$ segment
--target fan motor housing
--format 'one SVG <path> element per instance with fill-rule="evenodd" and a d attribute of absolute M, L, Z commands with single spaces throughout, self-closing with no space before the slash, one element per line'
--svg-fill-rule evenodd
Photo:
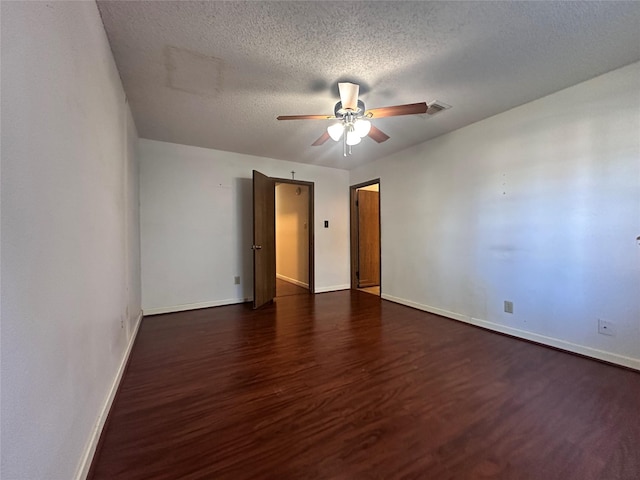
<path fill-rule="evenodd" d="M 335 117 L 340 118 L 344 117 L 347 112 L 351 110 L 342 109 L 342 102 L 338 101 L 334 108 L 334 113 Z M 358 100 L 357 105 L 357 110 L 352 112 L 354 116 L 359 117 L 364 115 L 365 109 L 365 105 L 362 100 Z"/>

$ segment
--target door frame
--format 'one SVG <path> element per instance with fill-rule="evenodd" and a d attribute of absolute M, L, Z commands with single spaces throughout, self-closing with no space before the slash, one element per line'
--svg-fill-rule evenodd
<path fill-rule="evenodd" d="M 308 215 L 308 229 L 309 263 L 308 267 L 309 277 L 308 281 L 310 294 L 315 294 L 315 271 L 314 267 L 315 263 L 314 230 L 314 182 L 305 181 L 293 179 L 286 179 L 274 177 L 270 177 L 274 180 L 274 192 L 276 183 L 284 183 L 305 186 L 309 187 L 309 199 L 308 206 L 309 210 Z"/>
<path fill-rule="evenodd" d="M 381 185 L 380 178 L 375 179 L 350 186 L 350 244 L 351 270 L 350 274 L 351 284 L 351 289 L 358 289 L 358 283 L 356 275 L 358 267 L 358 225 L 356 201 L 357 197 L 357 189 L 372 185 L 378 184 L 379 202 L 379 206 L 381 203 Z M 380 262 L 380 290 L 382 294 L 382 275 L 381 252 L 381 229 L 379 227 L 380 244 L 379 260 Z M 378 217 L 378 223 L 381 228 L 381 212 L 379 208 Z"/>

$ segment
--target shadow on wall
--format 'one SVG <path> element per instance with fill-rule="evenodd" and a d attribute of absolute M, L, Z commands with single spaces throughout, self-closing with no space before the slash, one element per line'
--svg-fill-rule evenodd
<path fill-rule="evenodd" d="M 235 200 L 236 226 L 237 237 L 240 241 L 237 271 L 241 278 L 241 294 L 242 298 L 253 298 L 253 254 L 251 248 L 253 240 L 253 184 L 252 179 L 246 178 L 236 178 L 234 183 L 236 196 Z M 220 254 L 226 254 L 224 251 Z"/>

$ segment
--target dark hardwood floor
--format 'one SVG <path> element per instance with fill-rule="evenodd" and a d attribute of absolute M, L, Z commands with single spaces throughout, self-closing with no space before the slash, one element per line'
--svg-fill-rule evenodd
<path fill-rule="evenodd" d="M 276 297 L 280 297 L 294 295 L 306 295 L 310 294 L 309 289 L 297 285 L 283 280 L 276 277 Z"/>
<path fill-rule="evenodd" d="M 640 374 L 501 335 L 385 301 L 373 295 L 356 291 L 282 297 L 263 309 L 254 312 L 249 305 L 236 305 L 144 318 L 92 468 L 92 479 L 472 479 L 611 480 L 640 478 Z"/>

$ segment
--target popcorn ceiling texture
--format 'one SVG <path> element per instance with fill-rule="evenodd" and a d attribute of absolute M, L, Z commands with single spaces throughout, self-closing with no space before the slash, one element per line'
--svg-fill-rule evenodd
<path fill-rule="evenodd" d="M 374 160 L 625 65 L 640 60 L 640 2 L 187 2 L 97 2 L 141 137 L 158 140 L 347 169 Z M 454 107 L 436 117 L 415 116 L 380 119 L 374 124 L 392 137 L 383 145 L 366 138 L 349 158 L 343 159 L 341 145 L 329 141 L 321 147 L 310 147 L 327 126 L 326 121 L 275 121 L 278 114 L 330 114 L 338 97 L 337 80 L 353 80 L 362 85 L 361 96 L 368 108 L 438 99 Z"/>

